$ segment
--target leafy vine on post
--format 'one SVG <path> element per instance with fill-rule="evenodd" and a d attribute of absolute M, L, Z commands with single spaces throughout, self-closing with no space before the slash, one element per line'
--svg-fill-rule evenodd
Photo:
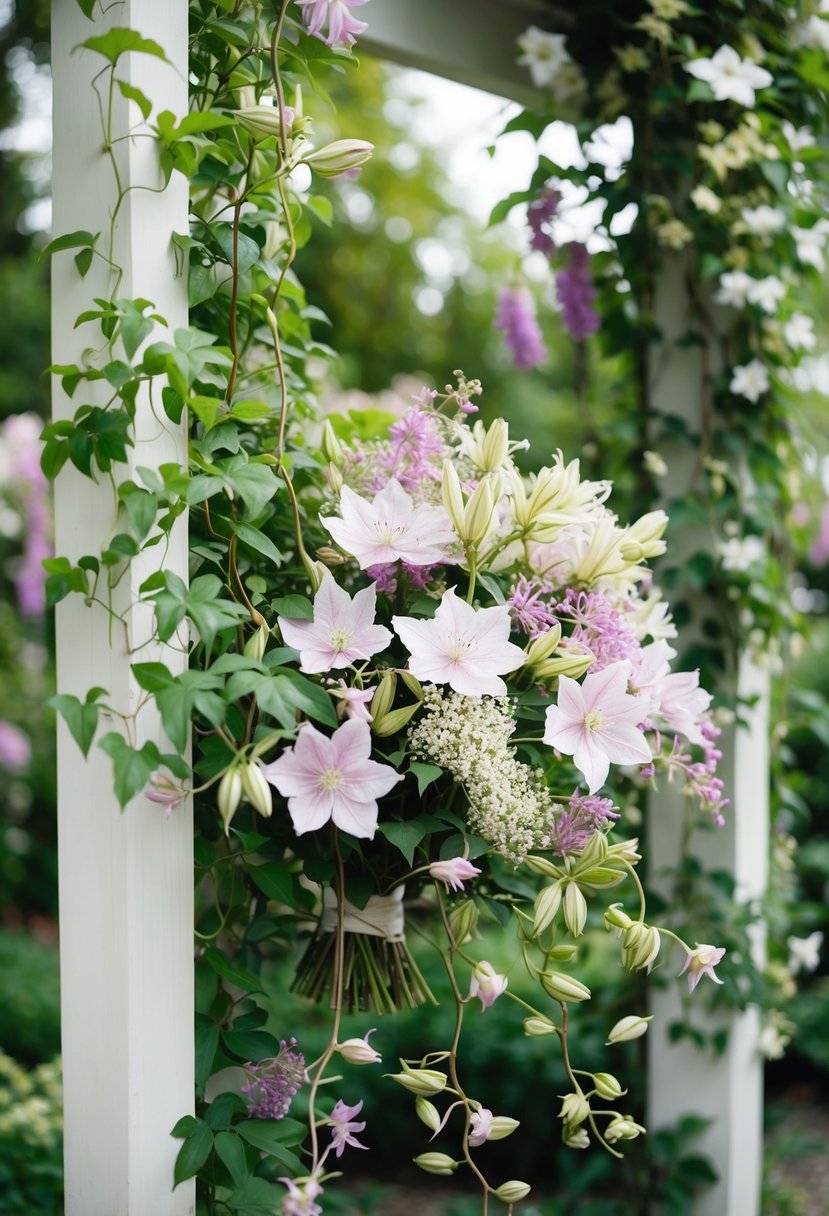
<path fill-rule="evenodd" d="M 164 55 L 160 46 L 122 27 L 84 44 L 106 61 L 100 78 L 104 155 L 112 151 L 107 100 L 117 88 L 139 108 L 143 122 L 131 137 L 155 139 L 163 174 L 183 173 L 190 181 L 192 223 L 174 239 L 188 284 L 193 324 L 157 341 L 153 303 L 120 298 L 118 267 L 90 233 L 64 233 L 51 251 L 75 249 L 79 275 L 101 256 L 112 269 L 112 292 L 83 315 L 100 326 L 100 347 L 80 363 L 55 369 L 70 392 L 103 379 L 113 390 L 107 404 L 46 428 L 43 466 L 54 478 L 67 460 L 88 476 L 106 475 L 113 489 L 113 536 L 104 552 L 50 566 L 51 602 L 73 593 L 106 606 L 129 561 L 148 551 L 158 564 L 141 586 L 160 643 L 186 648 L 190 667 L 178 675 L 161 661 L 132 665 L 145 699 L 131 715 L 99 689 L 57 703 L 80 747 L 89 752 L 104 708 L 124 724 L 97 741 L 113 759 L 115 786 L 122 807 L 144 791 L 151 813 L 173 814 L 188 787 L 196 795 L 197 1053 L 198 1114 L 180 1119 L 176 1183 L 198 1174 L 205 1211 L 315 1213 L 347 1147 L 363 1148 L 360 1090 L 330 1070 L 381 1062 L 369 1036 L 340 1039 L 344 1011 L 389 1013 L 435 1000 L 406 937 L 408 909 L 443 962 L 456 1015 L 453 1039 L 403 1061 L 390 1080 L 415 1096 L 415 1115 L 447 1144 L 414 1157 L 426 1173 L 468 1172 L 486 1213 L 493 1197 L 511 1211 L 531 1190 L 525 1181 L 489 1179 L 474 1150 L 514 1133 L 519 1121 L 464 1089 L 464 1025 L 502 999 L 519 1007 L 524 1034 L 558 1043 L 570 1088 L 559 1109 L 563 1140 L 577 1150 L 595 1143 L 614 1155 L 645 1128 L 616 1104 L 626 1091 L 612 1074 L 573 1067 L 568 1024 L 592 992 L 580 978 L 579 942 L 589 918 L 621 938 L 621 968 L 642 972 L 676 944 L 693 988 L 723 957 L 722 947 L 687 943 L 648 921 L 636 840 L 613 838 L 622 770 L 681 777 L 704 810 L 718 817 L 726 800 L 710 766 L 717 730 L 697 674 L 670 670 L 670 618 L 646 564 L 664 551 L 665 514 L 657 510 L 623 526 L 608 506 L 611 481 L 586 479 L 559 451 L 532 479 L 521 476 L 507 422 L 474 420 L 482 385 L 460 373 L 440 391 L 426 387 L 365 439 L 356 415 L 325 414 L 317 395 L 328 350 L 311 331 L 324 317 L 305 297 L 293 260 L 331 211 L 316 182 L 358 170 L 374 149 L 358 137 L 314 147 L 310 99 L 325 105 L 325 75 L 352 65 L 359 0 L 221 4 L 191 0 L 192 111 L 183 117 L 164 112 L 117 75 L 122 55 Z M 331 1007 L 327 1044 L 310 1064 L 294 1037 L 271 1034 L 263 994 L 270 962 L 304 934 L 315 925 L 296 972 L 295 991 Z M 135 395 L 146 384 L 159 415 L 190 426 L 189 464 L 140 469 L 141 484 L 118 478 L 133 436 Z M 480 915 L 515 927 L 516 958 L 537 996 L 527 1002 L 473 945 Z M 193 579 L 188 587 L 164 565 L 165 538 L 187 511 Z M 132 723 L 153 701 L 172 748 L 136 747 Z M 610 1046 L 642 1036 L 650 1019 L 631 1012 L 607 1032 Z M 605 897 L 627 883 L 632 909 Z M 183 758 L 192 726 L 196 744 L 192 771 Z"/>

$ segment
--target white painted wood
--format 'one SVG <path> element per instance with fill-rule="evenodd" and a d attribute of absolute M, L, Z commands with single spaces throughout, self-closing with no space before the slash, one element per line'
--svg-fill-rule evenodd
<path fill-rule="evenodd" d="M 711 1159 L 720 1176 L 719 1182 L 705 1192 L 695 1207 L 695 1216 L 759 1216 L 762 1161 L 763 1061 L 758 1051 L 759 1018 L 757 1009 L 719 1017 L 714 1025 L 702 1005 L 704 978 L 689 1006 L 691 1023 L 706 1031 L 728 1029 L 728 1047 L 721 1057 L 698 1049 L 686 1040 L 671 1045 L 667 1027 L 682 1017 L 681 986 L 651 990 L 650 1012 L 655 1015 L 648 1038 L 648 1127 L 654 1130 L 672 1125 L 685 1114 L 695 1113 L 712 1121 L 693 1146 Z M 719 769 L 732 802 L 725 828 L 694 833 L 690 849 L 707 869 L 725 871 L 734 876 L 738 901 L 759 902 L 765 893 L 768 875 L 769 804 L 769 679 L 746 655 L 741 657 L 738 678 L 739 696 L 757 700 L 754 708 L 741 712 L 745 725 L 726 728 L 719 742 L 724 757 Z M 699 347 L 676 348 L 672 341 L 686 331 L 684 276 L 681 256 L 673 258 L 659 292 L 656 313 L 666 341 L 653 352 L 650 385 L 654 406 L 683 418 L 694 433 L 700 433 L 703 403 L 703 364 Z M 648 865 L 652 875 L 675 868 L 681 854 L 684 798 L 671 788 L 663 788 L 653 802 L 649 819 Z M 671 472 L 671 492 L 676 493 L 690 483 L 698 453 L 691 448 L 678 446 L 665 453 Z M 673 558 L 711 542 L 708 537 L 668 534 Z M 761 964 L 764 954 L 764 936 L 760 926 L 753 940 L 754 959 Z M 677 973 L 684 961 L 681 950 L 664 951 Z M 670 897 L 671 883 L 657 879 L 654 885 Z M 711 350 L 711 372 L 716 373 L 718 342 Z"/>
<path fill-rule="evenodd" d="M 138 796 L 122 815 L 113 796 L 110 761 L 94 746 L 87 763 L 61 724 L 58 746 L 60 901 L 67 1216 L 187 1216 L 195 1210 L 192 1182 L 172 1191 L 173 1163 L 180 1143 L 168 1135 L 177 1118 L 193 1110 L 192 813 L 182 806 L 165 822 L 162 809 Z M 77 45 L 113 25 L 133 27 L 164 46 L 170 65 L 142 54 L 121 59 L 118 74 L 144 90 L 158 107 L 182 115 L 187 109 L 187 0 L 120 0 L 88 22 L 74 0 L 53 0 L 54 155 L 54 234 L 83 229 L 106 233 L 115 195 L 90 78 L 105 62 Z M 92 684 L 108 689 L 112 706 L 129 713 L 140 695 L 130 673 L 130 661 L 160 658 L 174 670 L 184 665 L 184 655 L 144 644 L 152 633 L 151 612 L 135 605 L 138 585 L 162 555 L 162 546 L 135 563 L 115 593 L 114 604 L 127 623 L 109 630 L 106 613 L 73 597 L 58 606 L 58 691 L 83 695 Z M 186 324 L 185 282 L 175 277 L 170 232 L 187 230 L 187 183 L 177 175 L 163 194 L 132 190 L 120 212 L 114 258 L 125 270 L 118 294 L 150 298 L 173 325 Z M 67 466 L 56 485 L 56 552 L 72 557 L 98 552 L 114 528 L 113 495 L 107 483 L 96 486 Z M 80 362 L 85 348 L 100 345 L 100 331 L 90 324 L 73 331 L 74 317 L 111 288 L 107 272 L 97 260 L 85 281 L 79 279 L 69 252 L 53 258 L 53 361 Z M 138 402 L 137 441 L 128 468 L 184 459 L 184 435 L 152 413 L 146 396 Z M 161 186 L 152 139 L 120 141 L 119 163 L 125 184 Z M 182 525 L 163 559 L 166 567 L 187 578 L 187 534 Z M 57 384 L 54 396 L 55 417 L 68 417 L 80 403 L 104 400 L 81 385 L 71 403 Z M 117 95 L 115 105 L 115 137 L 123 136 L 141 117 Z M 138 720 L 138 739 L 162 742 L 158 722 L 145 711 Z"/>

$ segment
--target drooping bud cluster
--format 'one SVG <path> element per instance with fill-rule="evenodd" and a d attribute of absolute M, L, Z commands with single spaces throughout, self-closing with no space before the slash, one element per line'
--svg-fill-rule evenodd
<path fill-rule="evenodd" d="M 280 1051 L 276 1057 L 245 1065 L 246 1082 L 240 1088 L 247 1098 L 249 1115 L 254 1118 L 269 1119 L 282 1119 L 288 1112 L 294 1096 L 307 1080 L 304 1055 L 296 1050 L 296 1039 L 280 1042 Z"/>

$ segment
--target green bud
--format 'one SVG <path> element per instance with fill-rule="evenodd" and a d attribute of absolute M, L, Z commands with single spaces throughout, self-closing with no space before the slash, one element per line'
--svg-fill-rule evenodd
<path fill-rule="evenodd" d="M 565 1125 L 563 1128 L 563 1142 L 566 1147 L 577 1149 L 585 1149 L 589 1147 L 590 1143 L 589 1137 L 585 1128 L 581 1127 L 571 1129 Z"/>
<path fill-rule="evenodd" d="M 583 894 L 575 883 L 571 882 L 566 887 L 563 903 L 565 923 L 574 937 L 580 936 L 583 932 L 586 920 L 587 910 L 587 904 Z"/>
<path fill-rule="evenodd" d="M 600 1072 L 593 1075 L 594 1086 L 598 1095 L 606 1100 L 613 1101 L 627 1091 L 622 1090 L 620 1083 L 612 1074 L 604 1073 Z"/>
<path fill-rule="evenodd" d="M 366 141 L 357 139 L 341 139 L 333 142 L 316 151 L 308 153 L 302 157 L 302 161 L 306 164 L 318 175 L 324 177 L 335 177 L 365 163 L 373 153 L 374 145 Z"/>
<path fill-rule="evenodd" d="M 661 946 L 661 939 L 657 929 L 639 922 L 633 922 L 624 932 L 622 958 L 623 966 L 629 970 L 650 969 L 658 954 Z"/>
<path fill-rule="evenodd" d="M 537 936 L 544 932 L 555 919 L 562 901 L 561 882 L 557 882 L 540 891 L 535 901 L 534 909 L 533 934 Z"/>
<path fill-rule="evenodd" d="M 561 625 L 557 623 L 530 642 L 526 649 L 527 665 L 533 666 L 550 658 L 558 646 L 561 638 Z"/>
<path fill-rule="evenodd" d="M 596 866 L 582 872 L 577 866 L 578 880 L 582 886 L 598 888 L 608 888 L 617 885 L 625 879 L 627 873 L 620 869 L 616 869 L 606 866 Z"/>
<path fill-rule="evenodd" d="M 446 460 L 443 465 L 442 482 L 442 496 L 443 504 L 457 533 L 460 536 L 464 527 L 464 507 L 463 494 L 459 478 L 456 469 L 450 461 Z"/>
<path fill-rule="evenodd" d="M 392 710 L 383 715 L 382 719 L 379 723 L 373 708 L 372 700 L 372 728 L 379 737 L 387 737 L 394 734 L 401 730 L 421 707 L 419 702 L 415 703 Z"/>
<path fill-rule="evenodd" d="M 217 804 L 226 834 L 229 834 L 230 825 L 242 798 L 243 790 L 241 777 L 235 762 L 223 775 L 219 783 L 217 798 Z"/>
<path fill-rule="evenodd" d="M 563 675 L 576 679 L 583 675 L 592 665 L 595 657 L 591 654 L 581 655 L 575 652 L 546 660 L 536 665 L 533 672 L 540 679 L 550 679 Z"/>
<path fill-rule="evenodd" d="M 554 947 L 548 951 L 546 956 L 548 962 L 569 962 L 575 957 L 578 951 L 576 945 L 566 944 L 562 944 Z"/>
<path fill-rule="evenodd" d="M 390 709 L 395 697 L 397 682 L 397 675 L 392 671 L 386 670 L 381 675 L 371 703 L 372 725 L 375 730 L 378 724 Z"/>
<path fill-rule="evenodd" d="M 443 1176 L 451 1176 L 460 1163 L 454 1160 L 446 1154 L 439 1152 L 427 1152 L 413 1159 L 414 1163 L 421 1169 L 428 1173 Z"/>
<path fill-rule="evenodd" d="M 646 1129 L 637 1123 L 629 1116 L 617 1115 L 608 1125 L 604 1133 L 604 1138 L 611 1144 L 621 1140 L 631 1140 L 636 1138 L 641 1134 L 646 1134 Z"/>
<path fill-rule="evenodd" d="M 637 837 L 630 840 L 617 842 L 609 846 L 608 851 L 608 855 L 612 857 L 617 857 L 631 865 L 636 865 L 642 858 L 638 851 L 639 841 Z"/>
<path fill-rule="evenodd" d="M 454 903 L 449 914 L 450 927 L 456 944 L 461 946 L 478 937 L 477 928 L 479 916 L 478 909 L 473 900 L 464 900 Z"/>
<path fill-rule="evenodd" d="M 608 852 L 608 845 L 605 833 L 597 829 L 587 842 L 578 858 L 575 872 L 579 873 L 584 868 L 589 868 L 604 861 Z"/>
<path fill-rule="evenodd" d="M 542 973 L 540 977 L 541 983 L 546 993 L 554 1000 L 561 1002 L 578 1002 L 589 999 L 591 995 L 590 990 L 583 984 L 575 978 L 562 973 L 551 971 Z"/>
<path fill-rule="evenodd" d="M 488 430 L 482 446 L 482 462 L 480 466 L 484 472 L 498 470 L 507 457 L 509 446 L 509 438 L 508 423 L 502 418 L 498 418 L 493 421 Z"/>
<path fill-rule="evenodd" d="M 270 787 L 258 763 L 247 760 L 241 762 L 238 770 L 241 780 L 243 795 L 259 814 L 266 818 L 272 816 L 272 796 Z"/>
<path fill-rule="evenodd" d="M 644 1016 L 628 1015 L 617 1022 L 611 1030 L 608 1037 L 607 1045 L 635 1040 L 645 1034 L 653 1015 Z"/>
<path fill-rule="evenodd" d="M 500 1201 L 506 1204 L 514 1204 L 524 1199 L 529 1193 L 531 1189 L 530 1185 L 518 1180 L 511 1180 L 506 1182 L 494 1190 L 493 1193 Z"/>
<path fill-rule="evenodd" d="M 460 538 L 470 544 L 478 544 L 484 537 L 489 529 L 495 505 L 495 495 L 492 476 L 485 476 L 479 483 L 467 502 L 464 510 L 463 523 L 463 531 L 459 532 Z"/>
<path fill-rule="evenodd" d="M 281 113 L 278 105 L 268 105 L 260 103 L 241 108 L 235 114 L 235 120 L 257 140 L 273 137 L 279 137 L 282 128 Z"/>
<path fill-rule="evenodd" d="M 543 856 L 529 854 L 525 858 L 525 863 L 529 868 L 542 875 L 556 879 L 564 878 L 564 871 L 560 866 L 556 865 Z"/>
<path fill-rule="evenodd" d="M 520 1121 L 506 1116 L 495 1116 L 491 1121 L 487 1139 L 491 1141 L 500 1140 L 505 1138 L 512 1134 L 520 1125 Z"/>
<path fill-rule="evenodd" d="M 330 421 L 327 419 L 324 425 L 321 446 L 322 452 L 326 460 L 339 468 L 342 467 L 344 457 L 342 445 L 333 428 Z"/>
<path fill-rule="evenodd" d="M 416 1100 L 415 1109 L 417 1116 L 433 1133 L 437 1133 L 441 1125 L 441 1119 L 440 1114 L 436 1107 L 424 1097 L 419 1096 Z"/>
<path fill-rule="evenodd" d="M 524 1033 L 530 1037 L 543 1037 L 556 1033 L 556 1028 L 554 1024 L 547 1019 L 540 1016 L 532 1016 L 524 1019 L 523 1023 Z"/>
<path fill-rule="evenodd" d="M 259 627 L 256 632 L 249 637 L 244 647 L 244 653 L 245 657 L 250 658 L 257 662 L 261 662 L 265 652 L 268 641 L 270 637 L 270 630 L 267 625 L 263 623 Z"/>
<path fill-rule="evenodd" d="M 403 1072 L 399 1074 L 383 1074 L 394 1080 L 404 1088 L 417 1096 L 427 1097 L 435 1095 L 443 1091 L 447 1084 L 447 1075 L 439 1071 L 427 1069 L 412 1069 L 401 1060 Z"/>
<path fill-rule="evenodd" d="M 632 918 L 624 912 L 621 904 L 613 904 L 605 911 L 603 919 L 605 926 L 608 930 L 615 928 L 626 930 L 633 924 Z"/>
<path fill-rule="evenodd" d="M 587 1119 L 590 1113 L 590 1105 L 585 1095 L 580 1092 L 572 1092 L 563 1096 L 561 1109 L 558 1117 L 570 1126 L 575 1127 Z"/>

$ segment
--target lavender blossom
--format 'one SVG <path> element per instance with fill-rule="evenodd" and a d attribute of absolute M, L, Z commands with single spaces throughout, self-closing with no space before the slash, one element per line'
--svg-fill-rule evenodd
<path fill-rule="evenodd" d="M 0 767 L 5 768 L 7 772 L 16 774 L 26 769 L 31 759 L 31 746 L 28 737 L 17 727 L 5 720 L 0 720 Z"/>
<path fill-rule="evenodd" d="M 546 185 L 527 206 L 527 221 L 531 234 L 529 245 L 534 250 L 542 253 L 550 259 L 556 250 L 551 231 L 551 223 L 557 212 L 561 199 L 560 192 Z"/>
<path fill-rule="evenodd" d="M 546 360 L 547 353 L 537 321 L 534 299 L 526 286 L 521 285 L 504 289 L 500 295 L 495 327 L 504 331 L 506 344 L 512 353 L 515 366 L 523 370 L 530 370 Z"/>
<path fill-rule="evenodd" d="M 593 306 L 596 295 L 592 282 L 589 265 L 589 255 L 585 245 L 573 242 L 569 245 L 570 259 L 569 266 L 562 268 L 556 276 L 556 295 L 562 310 L 563 323 L 574 340 L 581 341 L 596 332 L 600 323 L 598 314 Z"/>
<path fill-rule="evenodd" d="M 41 562 L 51 554 L 51 521 L 48 482 L 40 467 L 40 420 L 30 413 L 10 416 L 4 424 L 0 436 L 0 485 L 7 484 L 14 497 L 22 499 L 25 527 L 24 552 L 15 579 L 19 605 L 23 616 L 40 616 L 45 610 L 45 574 Z"/>
<path fill-rule="evenodd" d="M 281 1041 L 278 1056 L 255 1063 L 247 1063 L 244 1068 L 249 1081 L 240 1088 L 248 1099 L 248 1112 L 251 1117 L 281 1119 L 288 1113 L 293 1097 L 307 1080 L 304 1055 L 293 1050 L 297 1042 L 293 1038 L 288 1041 Z"/>
<path fill-rule="evenodd" d="M 533 638 L 548 631 L 556 622 L 556 618 L 549 603 L 543 597 L 549 594 L 551 588 L 546 584 L 537 583 L 521 576 L 511 589 L 510 594 L 506 601 L 516 627 Z"/>
<path fill-rule="evenodd" d="M 568 809 L 555 817 L 550 826 L 550 845 L 553 851 L 562 857 L 569 853 L 579 853 L 586 845 L 596 830 L 603 828 L 609 821 L 619 819 L 619 814 L 614 810 L 612 800 L 595 796 L 582 796 L 575 790 L 568 803 Z"/>
<path fill-rule="evenodd" d="M 571 588 L 567 590 L 564 600 L 553 607 L 559 617 L 566 617 L 574 621 L 575 626 L 571 635 L 561 640 L 561 649 L 573 648 L 580 653 L 586 648 L 596 657 L 590 671 L 599 671 L 617 661 L 632 659 L 641 647 L 633 629 L 624 619 L 622 612 L 601 591 L 590 592 L 578 591 Z"/>

